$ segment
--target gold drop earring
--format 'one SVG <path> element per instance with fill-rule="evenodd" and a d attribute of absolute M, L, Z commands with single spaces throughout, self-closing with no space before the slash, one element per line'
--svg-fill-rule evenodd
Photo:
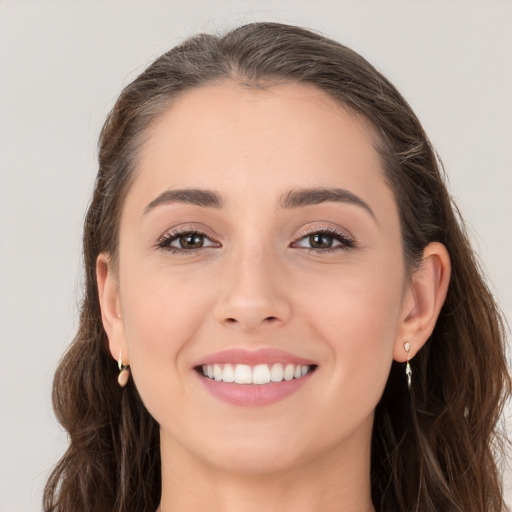
<path fill-rule="evenodd" d="M 119 372 L 118 379 L 118 383 L 120 387 L 124 388 L 126 385 L 129 379 L 130 375 L 130 366 L 128 365 L 124 365 L 122 361 L 122 353 L 123 349 L 122 348 L 119 355 L 118 364 Z"/>
<path fill-rule="evenodd" d="M 409 356 L 410 348 L 410 343 L 408 342 L 404 342 L 403 346 L 407 354 L 407 363 L 405 372 L 407 377 L 408 387 L 409 390 L 411 388 L 412 380 L 412 369 L 410 365 L 410 360 Z"/>

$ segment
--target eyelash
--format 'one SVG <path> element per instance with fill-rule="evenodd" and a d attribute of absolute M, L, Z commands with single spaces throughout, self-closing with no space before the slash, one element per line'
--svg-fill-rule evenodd
<path fill-rule="evenodd" d="M 303 247 L 310 253 L 315 253 L 320 254 L 331 253 L 340 250 L 348 250 L 355 247 L 355 241 L 347 234 L 335 228 L 328 226 L 301 231 L 298 238 L 292 242 L 292 246 L 308 237 L 315 235 L 327 235 L 331 236 L 339 242 L 341 242 L 341 245 L 331 248 L 320 249 Z M 184 255 L 190 255 L 195 254 L 201 250 L 210 246 L 193 249 L 176 248 L 169 245 L 182 236 L 191 235 L 199 235 L 208 239 L 217 244 L 219 243 L 211 236 L 195 228 L 186 228 L 184 229 L 177 229 L 169 232 L 162 236 L 157 242 L 157 247 L 173 254 Z"/>
<path fill-rule="evenodd" d="M 173 230 L 163 235 L 157 242 L 157 247 L 163 250 L 165 250 L 173 254 L 184 255 L 191 255 L 200 251 L 203 247 L 196 249 L 185 249 L 172 247 L 170 244 L 179 238 L 188 235 L 199 235 L 211 240 L 215 243 L 218 243 L 213 237 L 193 227 L 189 227 L 189 228 Z"/>
<path fill-rule="evenodd" d="M 325 226 L 302 230 L 299 234 L 300 236 L 292 243 L 295 244 L 313 235 L 322 235 L 322 234 L 331 236 L 338 241 L 342 244 L 332 248 L 319 249 L 313 248 L 303 248 L 309 252 L 320 254 L 331 253 L 340 250 L 348 250 L 354 248 L 356 245 L 354 240 L 346 233 L 330 226 Z"/>

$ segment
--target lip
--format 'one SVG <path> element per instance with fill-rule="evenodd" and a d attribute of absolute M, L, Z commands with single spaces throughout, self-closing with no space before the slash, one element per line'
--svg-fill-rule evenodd
<path fill-rule="evenodd" d="M 309 382 L 316 372 L 317 364 L 313 361 L 305 359 L 284 351 L 273 349 L 246 350 L 242 349 L 228 349 L 206 356 L 193 365 L 193 369 L 203 387 L 212 395 L 218 399 L 231 405 L 242 407 L 253 407 L 270 405 L 281 401 L 298 391 Z M 314 366 L 314 370 L 299 378 L 288 381 L 272 382 L 265 384 L 240 384 L 217 381 L 203 376 L 201 372 L 196 370 L 203 365 L 228 364 L 246 364 L 252 366 L 260 364 L 271 364 L 275 363 Z"/>
<path fill-rule="evenodd" d="M 287 352 L 280 350 L 267 348 L 265 349 L 252 350 L 238 349 L 227 349 L 207 356 L 196 362 L 193 366 L 195 368 L 203 365 L 222 364 L 246 364 L 252 366 L 260 364 L 269 364 L 276 363 L 302 365 L 317 365 L 314 361 L 302 358 Z"/>
<path fill-rule="evenodd" d="M 259 407 L 273 404 L 281 401 L 293 394 L 297 392 L 310 381 L 315 372 L 313 371 L 300 378 L 289 381 L 275 382 L 261 385 L 253 384 L 244 384 L 226 383 L 221 381 L 217 381 L 201 376 L 197 372 L 197 377 L 205 388 L 210 393 L 215 397 L 228 404 L 241 407 Z"/>

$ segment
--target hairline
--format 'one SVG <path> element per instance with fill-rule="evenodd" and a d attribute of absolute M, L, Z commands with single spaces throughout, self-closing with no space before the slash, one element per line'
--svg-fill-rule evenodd
<path fill-rule="evenodd" d="M 127 150 L 133 154 L 129 166 L 129 176 L 121 188 L 117 201 L 116 233 L 114 239 L 114 246 L 99 252 L 98 256 L 103 252 L 107 252 L 114 269 L 117 269 L 118 258 L 120 222 L 126 198 L 134 182 L 141 170 L 141 161 L 142 155 L 151 138 L 151 128 L 172 109 L 173 105 L 183 97 L 194 91 L 211 87 L 220 87 L 233 86 L 252 91 L 268 92 L 275 87 L 290 85 L 305 86 L 321 93 L 322 99 L 330 102 L 344 111 L 358 121 L 367 134 L 370 142 L 378 156 L 383 180 L 385 184 L 391 191 L 399 216 L 403 260 L 406 279 L 410 279 L 413 272 L 414 266 L 407 257 L 405 249 L 403 228 L 400 213 L 399 201 L 389 176 L 389 166 L 395 164 L 387 159 L 390 147 L 377 124 L 361 109 L 347 99 L 328 90 L 309 80 L 302 80 L 283 77 L 272 80 L 271 78 L 251 79 L 245 73 L 230 72 L 229 76 L 222 76 L 205 80 L 196 84 L 188 85 L 169 94 L 160 94 L 152 103 L 152 107 L 158 111 L 151 116 L 135 140 L 127 146 Z"/>

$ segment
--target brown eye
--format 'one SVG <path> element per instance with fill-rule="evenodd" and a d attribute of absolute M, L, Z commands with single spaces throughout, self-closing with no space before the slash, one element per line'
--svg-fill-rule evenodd
<path fill-rule="evenodd" d="M 331 248 L 333 244 L 333 236 L 329 234 L 325 233 L 316 233 L 309 236 L 309 241 L 311 248 L 322 249 Z"/>
<path fill-rule="evenodd" d="M 292 244 L 292 247 L 303 248 L 320 253 L 324 252 L 328 253 L 337 250 L 349 249 L 355 247 L 355 241 L 345 233 L 337 230 L 323 229 L 311 233 L 304 236 Z"/>
<path fill-rule="evenodd" d="M 162 249 L 169 251 L 175 254 L 192 254 L 194 251 L 211 247 L 220 247 L 219 243 L 212 240 L 205 234 L 201 232 L 192 230 L 190 231 L 184 231 L 180 233 L 168 233 L 165 235 L 158 241 L 157 246 Z"/>
<path fill-rule="evenodd" d="M 203 247 L 204 243 L 204 236 L 198 233 L 190 233 L 183 235 L 178 238 L 179 246 L 184 249 L 195 249 Z"/>

